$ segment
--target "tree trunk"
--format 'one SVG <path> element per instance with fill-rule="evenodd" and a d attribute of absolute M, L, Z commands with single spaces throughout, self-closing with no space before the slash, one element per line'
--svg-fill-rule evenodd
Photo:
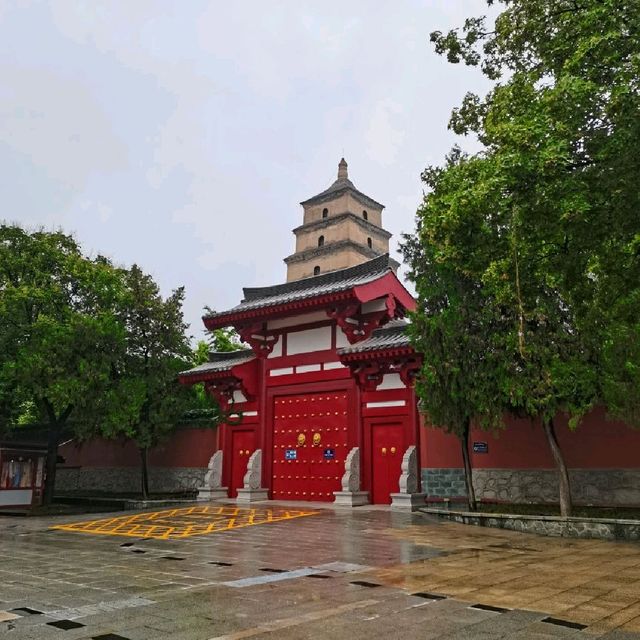
<path fill-rule="evenodd" d="M 148 464 L 148 449 L 145 447 L 140 448 L 141 462 L 141 482 L 142 498 L 146 500 L 149 496 Z"/>
<path fill-rule="evenodd" d="M 552 417 L 550 419 L 543 421 L 544 430 L 555 462 L 558 470 L 559 480 L 559 493 L 560 511 L 561 517 L 570 517 L 572 512 L 572 503 L 569 474 L 558 442 L 556 436 L 554 423 Z"/>
<path fill-rule="evenodd" d="M 468 446 L 469 442 L 470 420 L 466 419 L 463 426 L 463 431 L 459 436 L 459 438 L 461 445 L 464 468 L 465 483 L 467 494 L 468 507 L 470 511 L 477 511 L 477 506 L 475 492 L 473 482 L 472 468 L 470 459 Z"/>
<path fill-rule="evenodd" d="M 62 426 L 59 421 L 54 421 L 49 424 L 47 448 L 46 469 L 45 482 L 43 494 L 43 505 L 47 506 L 51 505 L 53 501 L 55 485 L 56 469 L 60 436 Z"/>

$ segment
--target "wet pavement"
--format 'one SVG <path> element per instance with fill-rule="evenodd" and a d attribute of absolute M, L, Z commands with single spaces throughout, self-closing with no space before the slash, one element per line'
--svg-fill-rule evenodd
<path fill-rule="evenodd" d="M 496 638 L 533 639 L 583 637 L 623 640 L 640 637 L 640 545 L 599 541 L 566 540 L 438 522 L 424 514 L 393 513 L 384 508 L 327 509 L 325 505 L 277 505 L 272 503 L 248 508 L 200 504 L 177 509 L 100 516 L 43 518 L 0 517 L 0 636 L 4 639 L 197 640 L 254 638 L 444 638 L 451 640 Z"/>

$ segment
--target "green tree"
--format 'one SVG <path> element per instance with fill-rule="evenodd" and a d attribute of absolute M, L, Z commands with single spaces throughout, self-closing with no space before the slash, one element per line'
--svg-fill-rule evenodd
<path fill-rule="evenodd" d="M 245 347 L 241 341 L 237 332 L 232 328 L 218 328 L 209 333 L 209 341 L 210 349 L 215 352 L 227 352 L 239 350 Z"/>
<path fill-rule="evenodd" d="M 495 313 L 495 305 L 485 298 L 482 283 L 469 278 L 446 263 L 435 260 L 435 247 L 422 232 L 422 222 L 435 212 L 428 202 L 417 213 L 417 235 L 404 235 L 402 250 L 409 269 L 408 277 L 415 283 L 418 301 L 417 309 L 411 316 L 409 333 L 416 350 L 422 354 L 423 364 L 415 385 L 421 408 L 427 415 L 431 425 L 453 434 L 459 439 L 464 468 L 469 510 L 477 510 L 469 447 L 469 434 L 472 423 L 484 429 L 496 429 L 503 426 L 504 405 L 499 383 L 504 377 L 503 365 L 496 350 L 495 337 L 504 330 L 505 318 Z M 440 170 L 426 171 L 423 178 L 428 185 L 437 186 Z"/>
<path fill-rule="evenodd" d="M 119 406 L 118 411 L 112 411 L 102 426 L 103 435 L 110 437 L 124 436 L 132 440 L 139 449 L 141 460 L 141 489 L 143 497 L 147 499 L 149 492 L 148 452 L 172 433 L 184 413 L 193 406 L 193 394 L 178 383 L 177 374 L 189 366 L 191 353 L 182 311 L 184 289 L 179 288 L 166 298 L 162 297 L 155 281 L 135 264 L 123 273 L 126 293 L 118 318 L 125 330 L 126 350 L 116 367 L 118 383 L 108 403 Z"/>
<path fill-rule="evenodd" d="M 475 135 L 484 148 L 473 156 L 457 153 L 427 193 L 423 236 L 436 247 L 436 259 L 482 285 L 486 297 L 512 322 L 496 347 L 507 368 L 500 385 L 506 407 L 518 414 L 541 419 L 559 472 L 561 513 L 568 515 L 571 509 L 569 477 L 555 434 L 554 418 L 559 410 L 569 412 L 573 428 L 602 393 L 617 413 L 637 417 L 638 393 L 629 401 L 625 396 L 638 385 L 638 349 L 629 348 L 629 337 L 638 337 L 638 239 L 640 231 L 637 148 L 640 130 L 639 49 L 640 17 L 635 0 L 506 0 L 497 4 L 503 9 L 491 29 L 484 18 L 469 18 L 460 30 L 430 35 L 438 51 L 452 61 L 478 66 L 495 84 L 484 98 L 469 93 L 451 118 L 450 127 L 460 135 Z"/>
<path fill-rule="evenodd" d="M 84 256 L 73 238 L 60 232 L 26 231 L 17 226 L 1 225 L 0 230 L 0 370 L 0 406 L 4 424 L 19 422 L 27 407 L 30 412 L 36 411 L 40 420 L 48 425 L 48 445 L 44 502 L 49 505 L 53 497 L 58 447 L 63 429 L 87 429 L 98 421 L 100 412 L 106 405 L 100 400 L 111 384 L 113 368 L 124 347 L 124 333 L 115 315 L 122 293 L 121 278 L 109 262 L 101 257 L 91 259 Z"/>
<path fill-rule="evenodd" d="M 498 177 L 519 197 L 516 219 L 526 224 L 532 219 L 537 231 L 543 273 L 552 274 L 554 287 L 562 292 L 563 303 L 571 307 L 572 321 L 602 365 L 600 392 L 611 413 L 634 426 L 640 426 L 640 193 L 636 182 L 640 171 L 640 81 L 640 11 L 636 0 L 508 0 L 500 3 L 488 2 L 503 7 L 492 29 L 484 17 L 469 18 L 462 29 L 430 35 L 438 52 L 445 53 L 450 61 L 480 66 L 485 75 L 496 82 L 492 91 L 483 98 L 470 93 L 452 116 L 451 126 L 458 134 L 476 133 L 495 165 L 502 164 Z"/>

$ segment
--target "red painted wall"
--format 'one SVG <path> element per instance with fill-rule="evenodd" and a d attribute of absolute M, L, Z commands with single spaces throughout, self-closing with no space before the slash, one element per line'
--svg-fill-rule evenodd
<path fill-rule="evenodd" d="M 217 429 L 182 429 L 175 432 L 169 440 L 156 448 L 150 453 L 149 461 L 152 466 L 165 467 L 206 467 L 212 454 L 217 450 Z M 140 457 L 138 451 L 132 443 L 127 441 L 110 441 L 97 438 L 78 445 L 71 443 L 60 448 L 60 455 L 65 458 L 65 466 L 120 467 L 140 466 Z"/>
<path fill-rule="evenodd" d="M 604 408 L 597 408 L 583 420 L 575 431 L 569 430 L 566 417 L 558 417 L 556 424 L 557 435 L 568 466 L 572 468 L 640 468 L 640 431 L 636 431 L 619 422 L 607 419 Z M 487 454 L 471 453 L 473 466 L 477 468 L 555 468 L 544 433 L 539 423 L 532 423 L 528 420 L 508 418 L 505 430 L 494 434 L 473 429 L 469 440 L 487 442 L 489 450 Z M 421 442 L 421 466 L 428 468 L 450 468 L 463 466 L 459 442 L 455 436 L 448 435 L 444 431 L 423 426 Z"/>

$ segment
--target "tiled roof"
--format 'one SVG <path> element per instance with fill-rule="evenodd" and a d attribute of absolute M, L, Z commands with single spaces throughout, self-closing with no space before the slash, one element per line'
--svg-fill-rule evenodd
<path fill-rule="evenodd" d="M 302 206 L 332 200 L 348 191 L 359 201 L 366 206 L 370 206 L 376 208 L 383 209 L 384 205 L 380 203 L 358 190 L 348 178 L 336 180 L 330 187 L 314 196 L 305 200 L 300 203 Z"/>
<path fill-rule="evenodd" d="M 198 375 L 208 373 L 215 373 L 229 370 L 233 367 L 237 365 L 243 364 L 252 360 L 256 357 L 252 349 L 244 349 L 240 350 L 227 352 L 211 352 L 209 355 L 210 361 L 197 366 L 189 370 L 180 373 L 181 376 L 187 376 Z"/>
<path fill-rule="evenodd" d="M 342 355 L 389 349 L 412 347 L 406 331 L 408 323 L 403 320 L 393 320 L 382 327 L 375 330 L 369 338 L 360 342 L 342 348 L 338 350 L 338 354 Z"/>
<path fill-rule="evenodd" d="M 314 196 L 302 202 L 302 206 L 332 200 L 348 191 L 360 202 L 366 206 L 382 209 L 385 207 L 357 189 L 348 177 L 348 165 L 343 157 L 338 166 L 338 174 L 337 179 L 329 188 Z"/>
<path fill-rule="evenodd" d="M 374 259 L 352 267 L 273 286 L 254 288 L 244 288 L 244 299 L 239 305 L 225 312 L 213 312 L 204 317 L 212 318 L 219 316 L 288 303 L 327 294 L 345 291 L 357 286 L 374 281 L 392 271 L 388 253 Z"/>

